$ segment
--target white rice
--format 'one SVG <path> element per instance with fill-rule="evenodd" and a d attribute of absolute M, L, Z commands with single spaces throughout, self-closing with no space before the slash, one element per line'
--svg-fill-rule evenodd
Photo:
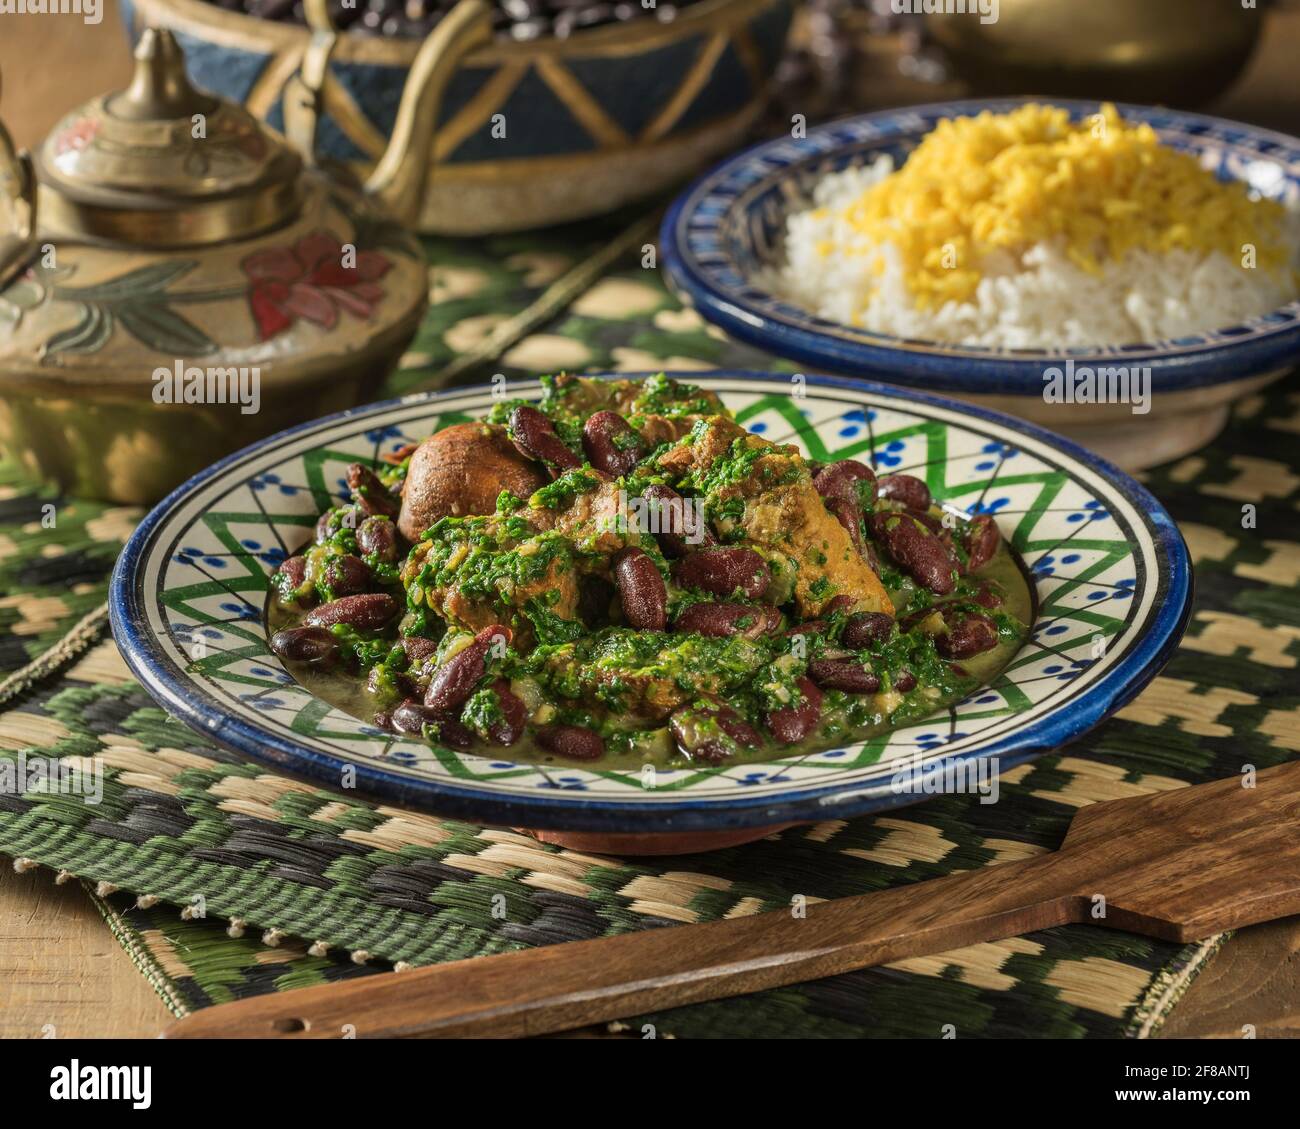
<path fill-rule="evenodd" d="M 972 300 L 925 311 L 913 305 L 896 248 L 890 243 L 874 244 L 842 218 L 842 212 L 868 188 L 893 172 L 893 160 L 886 155 L 870 166 L 826 175 L 815 187 L 812 208 L 789 215 L 784 240 L 785 260 L 778 268 L 764 272 L 758 284 L 825 319 L 880 333 L 942 343 L 1023 349 L 1068 348 L 1159 341 L 1229 326 L 1276 309 L 1297 296 L 1291 280 L 1263 268 L 1244 269 L 1219 252 L 1205 254 L 1181 249 L 1159 254 L 1133 249 L 1122 260 L 1105 262 L 1100 276 L 1083 271 L 1067 258 L 1059 241 L 1038 242 L 1018 257 L 1007 251 L 988 256 L 982 264 L 982 276 Z M 1293 262 L 1300 267 L 1300 224 L 1293 222 L 1288 232 Z M 873 263 L 879 256 L 885 264 L 884 274 L 873 273 Z M 818 248 L 827 244 L 833 249 L 825 255 Z"/>

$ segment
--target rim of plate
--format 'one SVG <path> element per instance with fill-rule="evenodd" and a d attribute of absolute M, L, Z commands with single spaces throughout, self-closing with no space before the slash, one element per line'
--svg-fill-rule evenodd
<path fill-rule="evenodd" d="M 480 385 L 409 396 L 344 411 L 282 431 L 224 458 L 175 489 L 149 513 L 133 533 L 116 564 L 110 585 L 110 618 L 114 639 L 133 675 L 168 712 L 209 739 L 250 759 L 337 790 L 341 767 L 353 764 L 357 793 L 453 817 L 542 829 L 620 832 L 715 830 L 846 817 L 917 801 L 924 795 L 896 791 L 889 783 L 902 762 L 886 759 L 836 783 L 785 788 L 759 795 L 736 792 L 706 799 L 633 791 L 624 799 L 591 799 L 564 789 L 550 795 L 501 791 L 448 779 L 411 775 L 331 753 L 295 738 L 284 724 L 269 724 L 263 715 L 235 713 L 186 670 L 151 618 L 161 591 L 145 592 L 149 572 L 168 560 L 175 546 L 167 542 L 189 530 L 197 519 L 183 512 L 204 496 L 234 489 L 258 477 L 251 465 L 277 455 L 282 461 L 313 449 L 303 441 L 347 423 L 359 425 L 347 434 L 364 433 L 367 424 L 387 415 L 491 396 L 492 386 Z M 998 772 L 1062 746 L 1083 734 L 1130 701 L 1165 664 L 1179 641 L 1191 613 L 1192 571 L 1187 549 L 1172 518 L 1149 491 L 1103 459 L 1046 430 L 995 412 L 938 397 L 844 377 L 809 375 L 809 387 L 858 394 L 843 403 L 870 407 L 872 399 L 924 411 L 929 418 L 950 426 L 989 425 L 1032 445 L 1035 458 L 1050 454 L 1071 479 L 1128 504 L 1150 538 L 1149 597 L 1126 648 L 1097 662 L 1106 669 L 1077 693 L 1028 721 L 1013 713 L 997 738 L 924 761 L 923 778 L 975 760 L 995 759 Z M 668 373 L 673 377 L 741 395 L 766 382 L 789 388 L 781 373 L 742 371 Z M 508 385 L 511 396 L 536 392 L 541 386 L 534 380 Z M 599 374 L 632 379 L 650 374 Z M 254 626 L 264 629 L 260 611 Z M 744 766 L 757 769 L 774 761 Z"/>
<path fill-rule="evenodd" d="M 808 166 L 837 170 L 866 153 L 918 140 L 942 117 L 965 116 L 987 110 L 1002 112 L 1036 100 L 1067 109 L 1075 119 L 1098 110 L 1102 101 L 1019 96 L 939 102 L 843 117 L 809 129 L 804 139 L 780 138 L 757 143 L 728 158 L 692 183 L 674 200 L 659 229 L 665 274 L 672 288 L 706 318 L 747 343 L 814 368 L 936 390 L 968 393 L 1042 395 L 1044 366 L 1070 359 L 1077 362 L 1151 365 L 1155 391 L 1175 391 L 1243 380 L 1277 368 L 1300 355 L 1300 298 L 1240 324 L 1165 341 L 1074 349 L 1022 350 L 953 345 L 876 333 L 824 319 L 749 282 L 729 250 L 725 227 L 747 212 L 747 202 L 790 181 Z M 1300 194 L 1300 138 L 1214 116 L 1129 103 L 1115 103 L 1123 117 L 1145 122 L 1199 154 L 1212 145 L 1240 161 L 1265 161 L 1281 169 L 1284 180 Z M 784 204 L 803 198 L 802 193 L 784 193 Z"/>

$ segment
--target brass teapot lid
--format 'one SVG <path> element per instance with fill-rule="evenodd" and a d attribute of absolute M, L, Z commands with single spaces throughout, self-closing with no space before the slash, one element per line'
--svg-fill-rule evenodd
<path fill-rule="evenodd" d="M 91 240 L 159 247 L 204 244 L 248 237 L 286 222 L 299 210 L 302 163 L 297 153 L 239 106 L 197 91 L 186 77 L 183 53 L 170 30 L 145 29 L 135 51 L 135 73 L 126 90 L 97 98 L 63 118 L 33 157 L 40 186 L 39 207 L 44 225 Z"/>

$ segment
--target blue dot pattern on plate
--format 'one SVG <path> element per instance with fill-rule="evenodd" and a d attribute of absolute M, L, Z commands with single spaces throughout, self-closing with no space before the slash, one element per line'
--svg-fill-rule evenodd
<path fill-rule="evenodd" d="M 1073 525 L 1084 521 L 1096 521 L 1108 516 L 1109 511 L 1102 507 L 1101 503 L 1095 499 L 1084 503 L 1083 511 L 1070 514 L 1065 519 Z"/>
<path fill-rule="evenodd" d="M 888 469 L 900 466 L 903 460 L 899 453 L 905 448 L 905 443 L 901 440 L 891 440 L 872 454 L 872 461 L 875 466 Z"/>
<path fill-rule="evenodd" d="M 221 557 L 210 554 L 201 549 L 192 547 L 184 547 L 174 554 L 173 559 L 178 563 L 185 565 L 201 564 L 209 568 L 224 569 L 227 565 L 227 561 Z"/>
<path fill-rule="evenodd" d="M 250 479 L 249 486 L 256 492 L 262 492 L 274 488 L 281 496 L 292 496 L 297 494 L 305 488 L 283 482 L 279 475 L 271 473 L 266 473 Z"/>

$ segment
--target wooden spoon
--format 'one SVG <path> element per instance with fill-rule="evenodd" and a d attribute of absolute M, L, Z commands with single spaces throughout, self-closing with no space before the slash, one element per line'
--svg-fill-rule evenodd
<path fill-rule="evenodd" d="M 1253 788 L 1246 777 L 1088 806 L 1076 815 L 1060 851 L 879 892 L 808 905 L 804 917 L 786 911 L 548 946 L 252 998 L 199 1011 L 169 1026 L 166 1037 L 260 1037 L 531 1036 L 799 982 L 1076 922 L 1091 923 L 1181 942 L 1300 912 L 1300 765 L 1299 761 L 1260 772 Z"/>

